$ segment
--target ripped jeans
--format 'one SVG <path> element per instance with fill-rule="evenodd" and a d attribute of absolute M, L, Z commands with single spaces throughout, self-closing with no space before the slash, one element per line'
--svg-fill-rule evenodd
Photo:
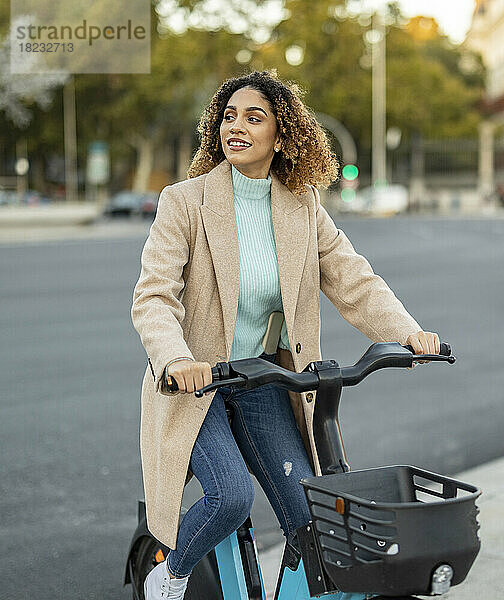
<path fill-rule="evenodd" d="M 276 515 L 285 537 L 300 526 L 307 524 L 311 518 L 303 487 L 299 482 L 301 478 L 314 476 L 290 403 L 287 391 L 271 383 L 253 390 L 233 390 L 223 387 L 216 392 L 194 445 L 190 461 L 191 471 L 201 484 L 204 494 L 185 514 L 179 526 L 176 550 L 170 550 L 167 561 L 170 572 L 178 578 L 189 575 L 198 562 L 219 543 L 239 527 L 249 516 L 254 497 L 254 485 L 246 465 L 245 460 L 262 487 Z M 234 406 L 234 416 L 230 427 L 224 403 L 225 399 Z M 261 357 L 274 363 L 276 354 L 267 355 L 263 353 Z"/>

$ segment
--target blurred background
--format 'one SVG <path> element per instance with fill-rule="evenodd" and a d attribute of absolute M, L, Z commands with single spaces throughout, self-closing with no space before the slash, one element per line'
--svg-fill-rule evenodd
<path fill-rule="evenodd" d="M 488 0 L 439 3 L 317 0 L 312 2 L 271 0 L 191 1 L 162 0 L 151 4 L 152 43 L 151 74 L 79 74 L 63 76 L 9 75 L 9 60 L 2 60 L 0 96 L 0 206 L 23 207 L 49 204 L 81 212 L 88 219 L 106 214 L 153 215 L 157 194 L 165 184 L 184 179 L 192 154 L 197 145 L 196 124 L 206 103 L 223 80 L 253 69 L 276 68 L 280 76 L 298 82 L 306 91 L 305 100 L 318 114 L 344 164 L 342 179 L 330 187 L 326 203 L 339 212 L 483 212 L 504 206 L 504 155 L 501 120 L 504 108 L 504 66 L 500 29 L 495 25 L 503 10 L 500 2 Z M 7 55 L 8 6 L 2 3 L 0 19 L 4 39 L 3 52 Z M 379 189 L 390 185 L 386 195 Z"/>
<path fill-rule="evenodd" d="M 151 74 L 14 75 L 9 72 L 10 10 L 7 2 L 0 3 L 0 383 L 2 459 L 0 465 L 0 599 L 115 599 L 131 597 L 131 589 L 122 586 L 129 542 L 136 526 L 137 500 L 143 498 L 139 449 L 140 387 L 147 359 L 130 319 L 132 293 L 140 271 L 140 256 L 163 186 L 183 179 L 198 144 L 196 126 L 204 107 L 225 78 L 272 67 L 281 78 L 297 82 L 307 92 L 303 101 L 315 111 L 342 163 L 342 174 L 321 197 L 328 212 L 426 330 L 438 332 L 441 339 L 451 343 L 458 360 L 454 366 L 433 363 L 410 370 L 381 371 L 343 395 L 341 418 L 350 463 L 354 469 L 389 464 L 412 464 L 450 476 L 504 456 L 503 374 L 498 353 L 504 331 L 502 319 L 504 246 L 504 8 L 503 0 L 401 1 L 362 0 L 156 0 L 151 2 Z M 322 296 L 322 353 L 342 364 L 353 364 L 372 342 L 344 321 Z M 282 539 L 280 528 L 258 485 L 253 515 L 259 551 L 275 547 Z M 187 507 L 201 494 L 194 478 L 184 496 Z M 501 543 L 488 560 L 504 559 Z M 105 11 L 106 1 L 93 3 Z"/>

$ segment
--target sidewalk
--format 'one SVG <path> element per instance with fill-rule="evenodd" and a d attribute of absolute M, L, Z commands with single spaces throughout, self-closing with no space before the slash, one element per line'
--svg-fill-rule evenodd
<path fill-rule="evenodd" d="M 7 226 L 6 222 L 0 224 L 0 245 L 23 244 L 50 242 L 65 242 L 81 240 L 101 240 L 122 238 L 147 237 L 151 221 L 135 219 L 111 219 L 101 218 L 92 223 L 84 225 L 63 221 L 59 224 L 40 223 L 39 225 L 28 225 L 20 226 L 19 223 Z"/>
<path fill-rule="evenodd" d="M 143 220 L 138 217 L 130 218 L 113 218 L 101 216 L 98 208 L 93 204 L 84 203 L 76 204 L 54 203 L 50 205 L 32 206 L 0 206 L 0 245 L 81 240 L 93 240 L 111 238 L 147 237 L 152 220 Z M 491 220 L 500 223 L 504 220 L 504 207 L 489 215 L 484 213 L 463 213 L 449 214 L 435 213 L 403 214 L 393 218 L 397 220 L 414 220 L 421 221 L 425 219 L 450 220 Z M 347 214 L 335 215 L 332 217 L 338 222 L 343 223 L 347 220 L 360 219 L 381 219 L 384 217 L 362 217 L 358 215 Z"/>
<path fill-rule="evenodd" d="M 442 596 L 443 600 L 472 600 L 476 599 L 497 600 L 504 598 L 504 457 L 457 475 L 454 478 L 474 485 L 482 489 L 482 494 L 476 502 L 481 512 L 478 516 L 480 527 L 481 550 L 465 581 L 459 585 L 452 588 L 448 594 Z M 263 579 L 267 592 L 267 600 L 272 600 L 281 560 L 283 547 L 283 543 L 259 554 Z"/>
<path fill-rule="evenodd" d="M 11 228 L 20 228 L 83 225 L 92 223 L 100 216 L 102 211 L 96 204 L 86 203 L 63 203 L 42 204 L 34 206 L 21 206 L 17 205 L 0 207 L 0 228 L 6 227 Z"/>

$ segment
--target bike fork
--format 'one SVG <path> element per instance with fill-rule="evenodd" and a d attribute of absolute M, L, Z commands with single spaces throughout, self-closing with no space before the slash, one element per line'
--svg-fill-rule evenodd
<path fill-rule="evenodd" d="M 279 575 L 275 593 L 274 600 L 308 600 L 320 598 L 324 600 L 365 600 L 372 597 L 361 593 L 327 592 L 331 585 L 329 581 L 321 581 L 326 578 L 321 570 L 318 576 L 313 571 L 313 564 L 310 569 L 311 576 L 316 578 L 318 583 L 315 587 L 321 596 L 311 596 L 308 584 L 306 570 L 303 560 L 298 539 L 298 534 L 303 535 L 303 529 L 299 528 L 295 535 L 291 534 L 286 541 Z M 312 553 L 308 557 L 313 559 Z"/>
<path fill-rule="evenodd" d="M 302 559 L 300 559 L 297 569 L 293 572 L 287 565 L 280 573 L 281 580 L 275 596 L 275 600 L 307 600 L 320 598 L 320 600 L 366 600 L 365 594 L 339 592 L 331 593 L 318 597 L 314 597 L 310 596 L 303 563 Z"/>

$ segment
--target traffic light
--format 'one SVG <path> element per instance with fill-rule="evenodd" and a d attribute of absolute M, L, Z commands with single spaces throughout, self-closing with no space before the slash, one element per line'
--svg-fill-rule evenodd
<path fill-rule="evenodd" d="M 359 169 L 355 164 L 350 163 L 343 165 L 342 176 L 340 183 L 340 196 L 342 201 L 346 203 L 350 203 L 354 201 L 356 197 L 356 190 L 359 185 L 358 174 L 359 176 Z"/>
<path fill-rule="evenodd" d="M 357 178 L 359 174 L 359 170 L 357 166 L 349 163 L 349 164 L 344 165 L 343 169 L 342 170 L 342 175 L 343 179 L 347 182 L 352 182 L 357 179 Z"/>
<path fill-rule="evenodd" d="M 340 193 L 341 200 L 344 202 L 349 203 L 356 199 L 356 192 L 354 189 L 348 188 L 343 188 Z"/>

